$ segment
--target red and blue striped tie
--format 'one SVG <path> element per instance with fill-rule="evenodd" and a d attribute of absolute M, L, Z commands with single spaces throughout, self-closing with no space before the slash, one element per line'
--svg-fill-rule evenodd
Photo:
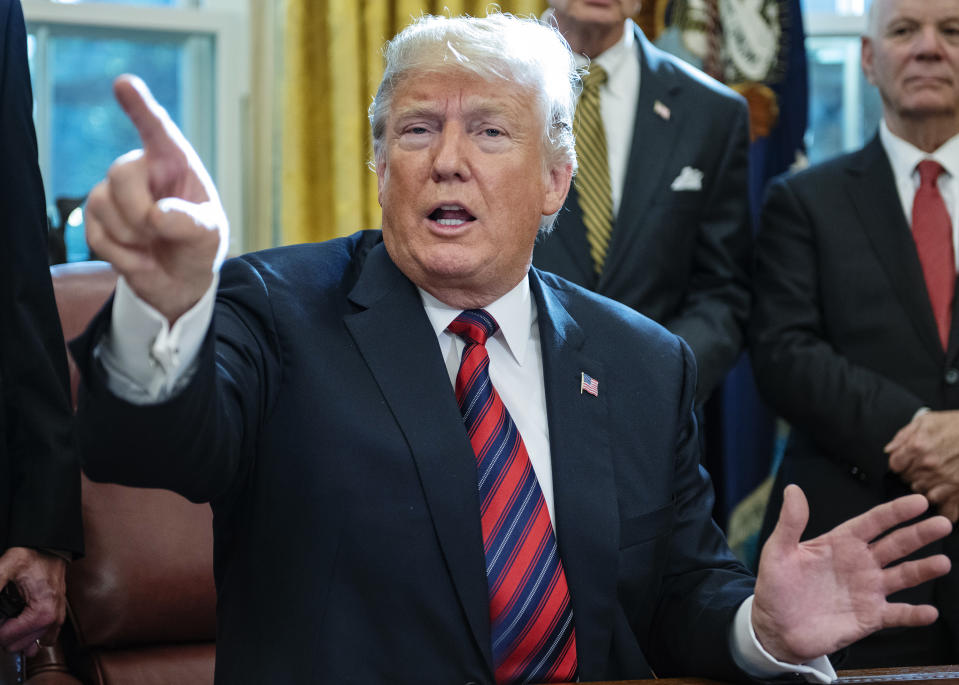
<path fill-rule="evenodd" d="M 466 310 L 447 329 L 466 341 L 456 382 L 456 395 L 476 458 L 489 593 L 493 656 L 497 683 L 559 682 L 574 680 L 577 667 L 575 633 L 569 591 L 546 504 L 525 447 L 513 421 L 489 379 L 489 358 L 484 344 L 499 326 L 485 310 Z"/>

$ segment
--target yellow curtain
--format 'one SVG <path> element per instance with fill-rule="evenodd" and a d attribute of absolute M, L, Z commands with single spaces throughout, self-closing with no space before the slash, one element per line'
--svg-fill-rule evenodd
<path fill-rule="evenodd" d="M 372 156 L 367 111 L 382 74 L 381 49 L 385 41 L 422 13 L 484 16 L 490 4 L 488 0 L 287 0 L 281 192 L 282 219 L 281 242 L 290 243 L 317 241 L 349 234 L 359 229 L 380 227 L 380 212 L 376 196 L 376 176 L 367 165 Z M 504 0 L 498 4 L 501 10 L 521 15 L 540 14 L 547 7 L 547 0 Z"/>

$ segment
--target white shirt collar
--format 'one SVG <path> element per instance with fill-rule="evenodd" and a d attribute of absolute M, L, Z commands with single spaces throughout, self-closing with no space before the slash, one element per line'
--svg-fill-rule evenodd
<path fill-rule="evenodd" d="M 884 119 L 880 121 L 879 132 L 880 140 L 889 158 L 895 178 L 910 178 L 915 171 L 916 165 L 924 159 L 933 159 L 942 165 L 948 174 L 954 178 L 959 171 L 959 134 L 951 138 L 931 154 L 925 152 L 891 132 Z"/>
<path fill-rule="evenodd" d="M 498 323 L 499 329 L 494 338 L 499 336 L 519 366 L 524 364 L 533 318 L 533 304 L 527 275 L 514 288 L 488 306 L 484 308 Z M 447 334 L 446 328 L 463 310 L 447 305 L 422 289 L 418 288 L 427 315 L 437 337 Z"/>
<path fill-rule="evenodd" d="M 612 75 L 621 72 L 620 65 L 627 59 L 636 59 L 636 51 L 634 47 L 635 39 L 632 20 L 628 19 L 624 21 L 623 34 L 619 41 L 592 60 L 603 68 L 608 74 Z M 574 55 L 578 66 L 583 66 L 589 60 L 583 55 Z"/>

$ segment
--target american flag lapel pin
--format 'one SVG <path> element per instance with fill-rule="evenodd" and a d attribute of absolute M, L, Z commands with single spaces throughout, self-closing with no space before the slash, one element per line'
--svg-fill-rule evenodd
<path fill-rule="evenodd" d="M 665 121 L 669 121 L 671 116 L 671 112 L 669 108 L 663 103 L 659 100 L 656 100 L 653 105 L 653 111 Z"/>
<path fill-rule="evenodd" d="M 584 372 L 581 372 L 581 384 L 580 389 L 581 395 L 584 391 L 598 398 L 598 380 L 593 378 Z"/>

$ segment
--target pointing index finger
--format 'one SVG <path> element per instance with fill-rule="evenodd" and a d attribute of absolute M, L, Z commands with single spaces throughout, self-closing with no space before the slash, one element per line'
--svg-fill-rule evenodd
<path fill-rule="evenodd" d="M 144 151 L 149 156 L 163 157 L 168 152 L 176 149 L 176 129 L 165 110 L 155 99 L 147 86 L 139 77 L 129 74 L 123 74 L 114 81 L 114 93 L 117 100 L 135 127 L 143 144 Z"/>

